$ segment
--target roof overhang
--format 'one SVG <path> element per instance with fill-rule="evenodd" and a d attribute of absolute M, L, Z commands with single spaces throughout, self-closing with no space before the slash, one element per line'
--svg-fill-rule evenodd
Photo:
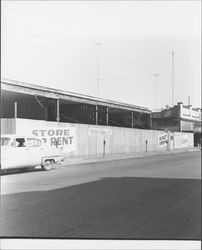
<path fill-rule="evenodd" d="M 33 84 L 30 84 L 22 82 L 11 80 L 1 80 L 1 89 L 18 93 L 26 94 L 29 95 L 38 96 L 55 99 L 58 100 L 62 99 L 63 100 L 67 100 L 71 102 L 87 104 L 94 105 L 106 106 L 106 107 L 125 110 L 132 111 L 136 111 L 149 114 L 152 112 L 147 108 L 129 104 L 98 98 L 94 97 L 66 91 L 56 89 L 52 88 L 44 87 Z"/>

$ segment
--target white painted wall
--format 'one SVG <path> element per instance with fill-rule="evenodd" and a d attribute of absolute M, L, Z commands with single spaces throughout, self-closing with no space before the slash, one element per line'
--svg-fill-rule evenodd
<path fill-rule="evenodd" d="M 39 137 L 47 139 L 47 143 L 50 143 L 52 137 L 56 137 L 59 138 L 60 145 L 57 146 L 62 148 L 65 156 L 70 157 L 93 156 L 103 155 L 104 143 L 105 140 L 105 154 L 120 154 L 140 152 L 146 152 L 146 140 L 147 142 L 147 151 L 162 151 L 171 150 L 174 148 L 193 147 L 193 134 L 179 132 L 171 133 L 169 132 L 167 137 L 165 136 L 166 132 L 154 130 L 148 130 L 125 128 L 105 126 L 88 125 L 82 124 L 65 123 L 49 122 L 40 120 L 22 119 L 16 119 L 16 123 L 13 119 L 2 119 L 2 134 L 9 133 L 16 133 L 22 135 L 32 135 L 36 137 L 37 133 Z M 71 136 L 71 142 L 67 139 Z M 163 140 L 169 143 L 162 143 Z M 65 139 L 63 144 L 63 138 Z"/>

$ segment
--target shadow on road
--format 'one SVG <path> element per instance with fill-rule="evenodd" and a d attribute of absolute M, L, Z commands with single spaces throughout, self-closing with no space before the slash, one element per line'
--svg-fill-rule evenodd
<path fill-rule="evenodd" d="M 0 172 L 0 176 L 9 175 L 19 174 L 33 172 L 35 172 L 44 171 L 40 168 L 29 167 L 25 167 L 23 168 L 13 169 L 1 170 Z"/>
<path fill-rule="evenodd" d="M 27 167 L 12 169 L 0 170 L 0 176 L 21 174 L 25 173 L 40 172 L 44 172 L 44 170 L 39 166 L 35 167 Z M 52 169 L 51 171 L 52 171 L 56 170 L 59 165 L 55 164 Z"/>
<path fill-rule="evenodd" d="M 183 240 L 187 239 L 192 240 L 201 240 L 201 180 L 191 179 L 144 178 L 130 177 L 122 177 L 120 178 L 106 178 L 96 181 L 50 191 L 36 192 L 29 192 L 6 195 L 2 196 L 1 205 L 1 226 L 2 230 L 1 237 L 41 238 L 48 238 L 101 239 L 136 239 Z"/>

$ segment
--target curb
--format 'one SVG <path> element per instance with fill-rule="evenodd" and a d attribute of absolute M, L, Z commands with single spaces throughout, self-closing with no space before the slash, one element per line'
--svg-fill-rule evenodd
<path fill-rule="evenodd" d="M 200 151 L 200 148 L 188 148 L 184 149 L 170 151 L 156 152 L 141 153 L 134 155 L 135 154 L 125 155 L 114 155 L 102 157 L 102 156 L 95 157 L 91 158 L 92 157 L 80 158 L 73 158 L 67 159 L 62 162 L 62 166 L 64 166 L 68 165 L 68 166 L 72 165 L 76 165 L 76 164 L 80 165 L 81 164 L 96 163 L 108 161 L 122 160 L 126 159 L 141 158 L 155 156 L 162 155 L 173 154 L 189 152 Z"/>

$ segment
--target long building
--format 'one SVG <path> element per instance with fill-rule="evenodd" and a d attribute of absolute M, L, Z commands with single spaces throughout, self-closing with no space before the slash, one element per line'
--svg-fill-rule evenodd
<path fill-rule="evenodd" d="M 169 150 L 193 146 L 193 133 L 175 132 L 156 130 L 152 130 L 151 123 L 151 111 L 147 108 L 128 104 L 60 90 L 51 88 L 43 87 L 32 84 L 9 80 L 2 80 L 1 85 L 1 134 L 6 134 L 27 135 L 39 138 L 43 141 L 44 146 L 59 147 L 65 158 L 76 157 L 101 156 L 115 154 L 127 154 L 131 153 L 159 151 L 164 152 Z"/>
<path fill-rule="evenodd" d="M 1 80 L 1 118 L 19 118 L 39 120 L 63 122 L 73 123 L 88 124 L 134 128 L 147 129 L 151 129 L 151 111 L 147 108 L 109 100 L 75 93 L 51 88 L 44 87 L 33 84 L 10 80 Z"/>

